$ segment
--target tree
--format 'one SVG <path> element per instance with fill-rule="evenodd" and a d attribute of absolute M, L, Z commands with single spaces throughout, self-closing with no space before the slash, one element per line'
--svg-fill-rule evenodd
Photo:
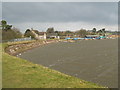
<path fill-rule="evenodd" d="M 103 27 L 102 32 L 105 33 L 105 28 L 104 29 Z"/>
<path fill-rule="evenodd" d="M 12 25 L 6 25 L 5 29 L 3 30 L 10 30 L 12 27 Z"/>
<path fill-rule="evenodd" d="M 1 23 L 2 30 L 10 30 L 12 27 L 12 25 L 8 25 L 7 22 L 8 21 L 2 20 Z"/>
<path fill-rule="evenodd" d="M 65 36 L 73 37 L 75 33 L 71 31 L 67 30 L 66 32 L 65 30 Z"/>
<path fill-rule="evenodd" d="M 48 28 L 47 31 L 47 33 L 54 33 L 54 28 L 52 27 L 53 28 Z"/>
<path fill-rule="evenodd" d="M 105 35 L 105 31 L 106 33 L 105 28 L 102 29 L 97 31 L 98 34 L 99 32 L 99 35 Z"/>
<path fill-rule="evenodd" d="M 9 29 L 11 30 L 6 30 L 8 31 L 4 30 L 2 32 L 2 40 L 9 40 L 13 39 L 20 38 L 22 37 L 22 33 L 17 29 Z"/>
<path fill-rule="evenodd" d="M 3 20 L 1 22 L 2 30 L 5 30 L 7 23 L 7 21 Z"/>
<path fill-rule="evenodd" d="M 95 33 L 96 33 L 96 28 L 93 28 L 92 32 Z"/>
<path fill-rule="evenodd" d="M 102 30 L 98 30 L 97 33 L 100 35 L 102 35 Z"/>
<path fill-rule="evenodd" d="M 103 28 L 102 31 L 102 35 L 106 36 L 105 35 L 105 31 L 106 33 L 105 28 Z"/>
<path fill-rule="evenodd" d="M 24 34 L 25 37 L 28 37 L 35 38 L 35 36 L 31 31 L 30 29 L 27 29 Z"/>
<path fill-rule="evenodd" d="M 16 38 L 21 38 L 22 36 L 22 34 L 18 28 L 13 27 L 12 31 L 13 30 L 16 34 L 15 35 Z"/>
<path fill-rule="evenodd" d="M 80 29 L 82 30 L 77 31 L 77 34 L 81 37 L 85 37 L 87 33 L 88 32 L 84 29 Z"/>
<path fill-rule="evenodd" d="M 72 32 L 68 30 L 64 33 L 68 34 L 72 33 Z"/>
<path fill-rule="evenodd" d="M 2 40 L 9 40 L 17 38 L 21 38 L 22 37 L 22 33 L 18 30 L 20 29 L 14 28 L 12 28 L 12 25 L 8 25 L 7 22 L 8 21 L 3 20 L 1 21 L 2 33 Z"/>
<path fill-rule="evenodd" d="M 57 31 L 55 31 L 55 33 L 60 33 Z"/>
<path fill-rule="evenodd" d="M 63 31 L 58 31 L 57 35 L 58 33 L 58 36 L 65 36 L 65 33 L 61 32 Z"/>

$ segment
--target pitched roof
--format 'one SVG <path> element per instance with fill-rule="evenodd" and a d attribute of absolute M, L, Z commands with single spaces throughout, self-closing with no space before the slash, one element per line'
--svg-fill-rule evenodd
<path fill-rule="evenodd" d="M 47 32 L 40 32 L 37 30 L 31 30 L 34 31 L 36 34 L 41 35 L 45 35 L 43 34 Z"/>

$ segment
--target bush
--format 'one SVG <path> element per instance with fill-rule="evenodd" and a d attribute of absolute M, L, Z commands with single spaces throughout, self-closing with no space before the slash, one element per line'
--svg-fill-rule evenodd
<path fill-rule="evenodd" d="M 9 40 L 17 38 L 21 38 L 22 36 L 21 32 L 17 30 L 9 29 L 11 30 L 3 30 L 2 33 L 2 40 Z"/>

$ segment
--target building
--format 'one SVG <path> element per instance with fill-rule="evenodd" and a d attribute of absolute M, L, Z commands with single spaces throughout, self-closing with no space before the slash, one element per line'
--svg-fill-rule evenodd
<path fill-rule="evenodd" d="M 37 30 L 31 30 L 31 31 L 35 36 L 35 38 L 39 40 L 40 39 L 46 39 L 46 32 L 40 32 Z"/>
<path fill-rule="evenodd" d="M 60 38 L 57 33 L 47 33 L 47 36 L 45 36 L 49 39 L 60 39 Z"/>
<path fill-rule="evenodd" d="M 47 37 L 46 36 L 46 32 L 39 32 L 38 37 L 39 35 L 39 39 L 46 39 Z"/>

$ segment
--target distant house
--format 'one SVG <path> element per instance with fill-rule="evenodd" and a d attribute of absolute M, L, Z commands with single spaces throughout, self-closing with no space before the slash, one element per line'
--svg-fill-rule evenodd
<path fill-rule="evenodd" d="M 31 30 L 31 31 L 35 36 L 36 39 L 46 39 L 46 32 L 40 32 L 37 30 Z"/>
<path fill-rule="evenodd" d="M 46 32 L 40 32 L 37 30 L 30 29 L 32 30 L 28 29 L 25 31 L 24 37 L 25 36 L 26 37 L 30 37 L 35 39 L 39 39 L 37 40 L 42 39 L 46 39 Z"/>
<path fill-rule="evenodd" d="M 39 34 L 39 39 L 46 39 L 47 38 L 46 35 L 47 37 L 46 32 L 39 32 L 38 36 Z"/>
<path fill-rule="evenodd" d="M 47 36 L 46 37 L 50 39 L 59 39 L 59 37 L 57 33 L 47 33 Z"/>

